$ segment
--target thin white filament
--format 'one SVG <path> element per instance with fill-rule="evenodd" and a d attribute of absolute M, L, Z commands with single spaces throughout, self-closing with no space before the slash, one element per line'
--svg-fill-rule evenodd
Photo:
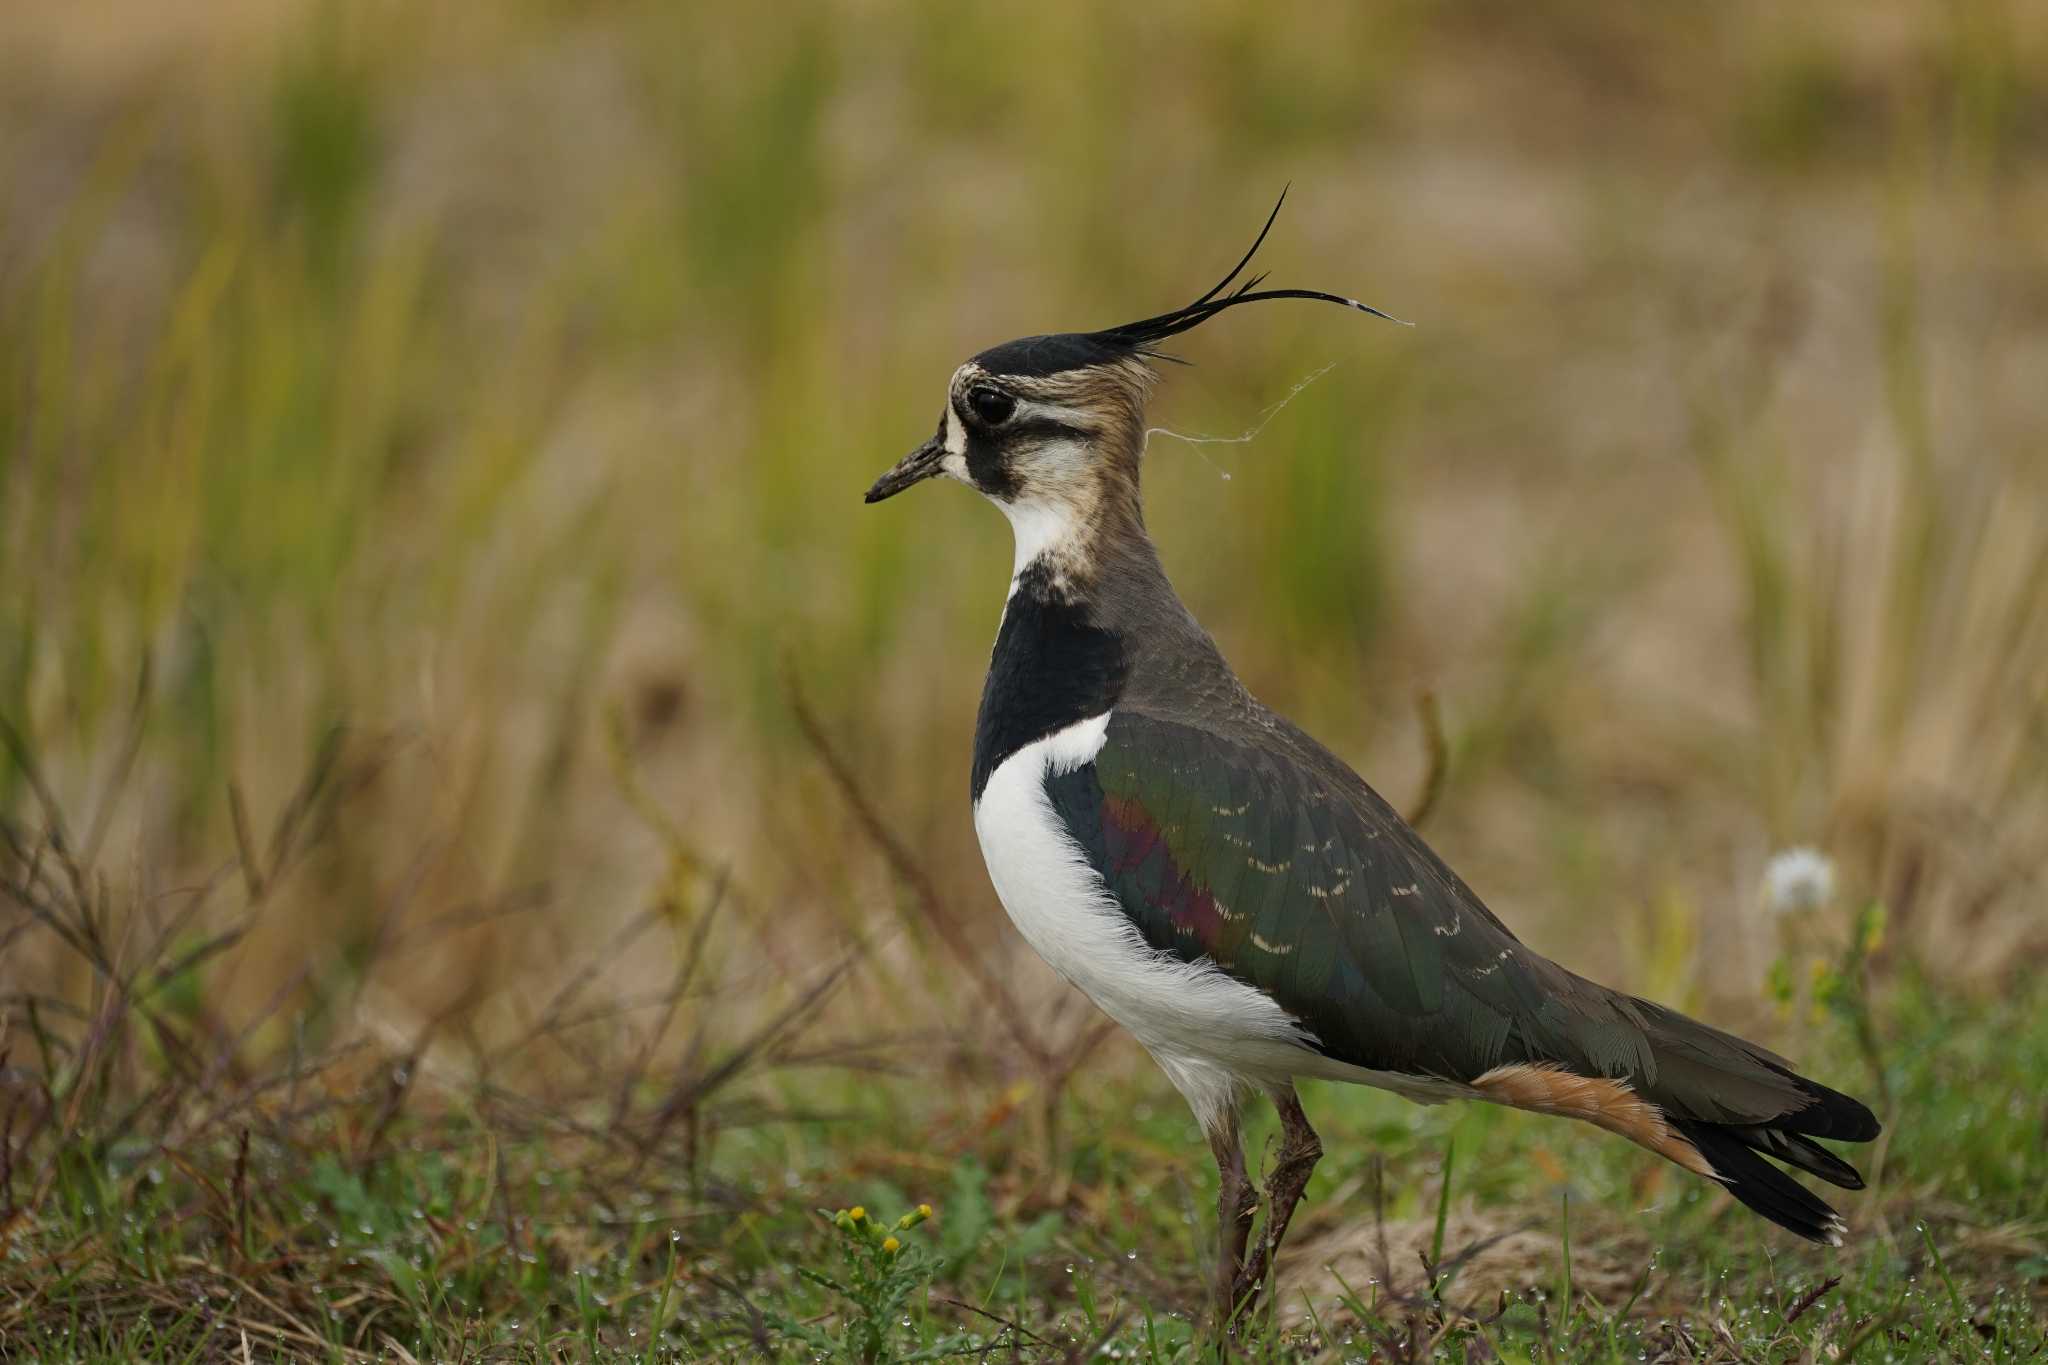
<path fill-rule="evenodd" d="M 1277 415 L 1305 390 L 1335 367 L 1337 362 L 1332 361 L 1296 383 L 1282 398 L 1265 409 L 1254 426 L 1235 436 L 1199 435 L 1184 434 L 1164 427 L 1150 427 L 1144 433 L 1149 451 L 1149 438 L 1154 434 L 1169 437 L 1196 448 L 1196 452 L 1225 481 L 1231 481 L 1232 474 L 1219 466 L 1198 448 L 1211 444 L 1248 444 L 1258 437 Z"/>

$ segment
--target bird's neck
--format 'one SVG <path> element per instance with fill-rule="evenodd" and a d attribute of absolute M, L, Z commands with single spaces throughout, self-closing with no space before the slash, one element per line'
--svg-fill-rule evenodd
<path fill-rule="evenodd" d="M 984 686 L 977 721 L 970 796 L 977 805 L 992 774 L 1006 760 L 1030 744 L 1114 709 L 1128 682 L 1133 654 L 1132 643 L 1123 633 L 1098 621 L 1095 600 L 1079 591 L 1079 580 L 1058 575 L 1043 554 L 1025 563 L 1013 579 Z"/>
<path fill-rule="evenodd" d="M 1011 524 L 1015 545 L 1012 579 L 1013 593 L 1030 569 L 1039 569 L 1052 590 L 1087 597 L 1120 543 L 1134 540 L 1147 543 L 1135 487 L 1123 487 L 1121 481 L 1101 475 L 1088 480 L 1012 498 L 993 499 Z"/>
<path fill-rule="evenodd" d="M 1215 645 L 1176 596 L 1134 505 L 1126 511 L 1098 508 L 1096 517 L 1078 517 L 1065 509 L 1004 503 L 1017 537 L 1015 570 L 983 692 L 977 725 L 972 790 L 976 802 L 994 769 L 1024 746 L 1112 710 L 1127 699 L 1167 701 L 1191 695 L 1236 696 L 1243 692 Z"/>

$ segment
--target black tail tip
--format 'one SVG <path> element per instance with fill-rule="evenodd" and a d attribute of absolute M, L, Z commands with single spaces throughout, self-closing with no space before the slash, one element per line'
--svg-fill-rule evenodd
<path fill-rule="evenodd" d="M 1848 1227 L 1837 1211 L 1776 1166 L 1765 1160 L 1754 1148 L 1754 1141 L 1744 1130 L 1692 1120 L 1675 1124 L 1702 1154 L 1721 1183 L 1733 1197 L 1759 1215 L 1814 1243 L 1842 1247 Z"/>

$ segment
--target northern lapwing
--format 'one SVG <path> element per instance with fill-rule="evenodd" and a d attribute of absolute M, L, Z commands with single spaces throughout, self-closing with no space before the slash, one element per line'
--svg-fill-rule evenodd
<path fill-rule="evenodd" d="M 1813 1140 L 1870 1141 L 1881 1127 L 1866 1105 L 1803 1076 L 1773 1052 L 1657 1004 L 1589 981 L 1529 950 L 1379 794 L 1330 751 L 1252 696 L 1172 588 L 1145 527 L 1139 482 L 1158 346 L 1235 306 L 1281 299 L 1320 300 L 1378 314 L 1358 301 L 1319 291 L 1236 285 L 1279 213 L 1278 204 L 1249 252 L 1223 280 L 1183 308 L 1097 331 L 1025 337 L 982 352 L 955 370 L 936 432 L 870 487 L 871 504 L 942 473 L 976 488 L 1007 515 L 1015 535 L 1014 573 L 979 707 L 970 784 L 974 824 L 994 889 L 1021 934 L 1053 968 L 1138 1039 L 1185 1097 L 1211 1144 L 1220 1174 L 1217 1298 L 1224 1323 L 1257 1296 L 1322 1147 L 1293 1089 L 1299 1077 L 1375 1085 L 1424 1103 L 1471 1098 L 1585 1121 L 1615 1133 L 1722 1187 L 1749 1208 L 1807 1239 L 1840 1245 L 1843 1220 L 1766 1156 L 1851 1190 L 1863 1184 L 1857 1171 Z M 1237 1121 L 1241 1099 L 1254 1090 L 1270 1096 L 1283 1123 L 1260 1238 L 1250 1242 L 1257 1199 L 1247 1175 Z"/>

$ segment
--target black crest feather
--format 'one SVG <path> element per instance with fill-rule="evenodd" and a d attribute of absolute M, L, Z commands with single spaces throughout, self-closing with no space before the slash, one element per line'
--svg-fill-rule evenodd
<path fill-rule="evenodd" d="M 1322 291 L 1302 289 L 1258 289 L 1267 276 L 1261 272 L 1230 288 L 1253 259 L 1283 208 L 1287 191 L 1285 187 L 1257 237 L 1239 262 L 1219 281 L 1195 301 L 1169 312 L 1095 332 L 1087 335 L 1107 347 L 1145 353 L 1162 340 L 1194 328 L 1222 311 L 1245 304 L 1282 299 L 1304 299 L 1332 303 L 1405 325 L 1402 320 L 1352 298 Z"/>
<path fill-rule="evenodd" d="M 1091 332 L 1055 334 L 1022 338 L 985 351 L 975 358 L 987 372 L 1041 376 L 1107 362 L 1135 354 L 1170 360 L 1155 349 L 1160 342 L 1200 325 L 1222 311 L 1245 304 L 1284 299 L 1302 299 L 1332 303 L 1405 325 L 1400 319 L 1354 299 L 1322 291 L 1302 289 L 1259 289 L 1267 275 L 1260 273 L 1238 283 L 1279 216 L 1288 191 L 1284 189 L 1251 247 L 1225 276 L 1194 301 L 1169 312 Z"/>

